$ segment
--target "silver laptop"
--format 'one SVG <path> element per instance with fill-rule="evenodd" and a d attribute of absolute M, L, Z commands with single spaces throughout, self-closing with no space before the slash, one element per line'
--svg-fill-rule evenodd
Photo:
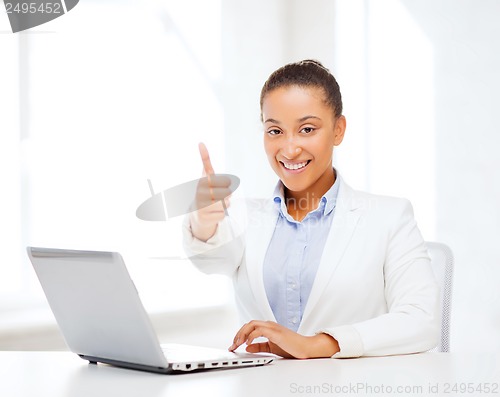
<path fill-rule="evenodd" d="M 161 345 L 131 279 L 121 255 L 115 252 L 83 251 L 28 247 L 28 254 L 61 331 L 70 350 L 91 363 L 95 364 L 99 362 L 128 368 L 161 373 L 169 373 L 209 369 L 263 365 L 273 361 L 274 356 L 244 353 L 234 353 L 223 350 L 171 344 Z"/>

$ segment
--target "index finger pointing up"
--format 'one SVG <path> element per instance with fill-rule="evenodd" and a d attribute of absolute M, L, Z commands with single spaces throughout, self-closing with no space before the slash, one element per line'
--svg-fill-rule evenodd
<path fill-rule="evenodd" d="M 207 149 L 204 143 L 200 142 L 199 145 L 199 150 L 203 165 L 204 171 L 207 175 L 214 174 L 214 170 L 212 166 L 209 154 Z"/>

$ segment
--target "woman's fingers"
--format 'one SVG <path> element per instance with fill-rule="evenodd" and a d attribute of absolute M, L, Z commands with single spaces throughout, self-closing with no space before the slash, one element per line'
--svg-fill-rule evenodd
<path fill-rule="evenodd" d="M 257 321 L 250 321 L 252 322 L 246 324 L 242 326 L 235 336 L 232 344 L 229 348 L 230 351 L 234 351 L 246 341 L 249 333 L 255 329 L 254 325 Z"/>
<path fill-rule="evenodd" d="M 277 345 L 271 342 L 262 342 L 260 343 L 255 343 L 251 344 L 246 347 L 246 351 L 249 353 L 270 353 L 278 355 L 285 358 L 295 358 L 286 351 L 282 349 Z"/>
<path fill-rule="evenodd" d="M 210 206 L 218 202 L 222 205 L 221 201 L 224 200 L 227 208 L 229 201 L 228 197 L 230 193 L 229 189 L 225 188 L 213 188 L 211 189 L 207 187 L 200 187 L 197 192 L 196 197 L 196 209 L 202 209 L 206 207 Z"/>
<path fill-rule="evenodd" d="M 255 338 L 260 337 L 265 337 L 271 339 L 273 335 L 272 325 L 277 323 L 261 321 L 254 320 L 241 327 L 235 336 L 233 340 L 233 344 L 228 349 L 232 351 L 236 349 L 244 343 L 250 344 Z"/>
<path fill-rule="evenodd" d="M 207 148 L 203 143 L 199 143 L 199 149 L 200 155 L 203 165 L 203 176 L 197 183 L 194 202 L 190 206 L 192 213 L 190 216 L 191 229 L 194 237 L 206 242 L 217 230 L 217 224 L 228 215 L 227 207 L 230 205 L 228 199 L 232 192 L 230 188 L 232 181 L 228 176 L 214 174 L 214 171 Z"/>
<path fill-rule="evenodd" d="M 261 321 L 253 320 L 242 327 L 237 333 L 229 350 L 234 351 L 240 346 L 245 343 L 249 346 L 245 349 L 249 352 L 270 352 L 285 357 L 291 357 L 302 358 L 306 357 L 306 353 L 308 341 L 308 337 L 299 334 L 283 326 L 271 321 Z M 264 337 L 268 339 L 268 342 L 260 343 L 252 343 L 257 337 Z"/>
<path fill-rule="evenodd" d="M 250 353 L 260 353 L 258 352 L 272 353 L 271 348 L 269 342 L 262 342 L 260 343 L 256 343 L 249 345 L 246 347 L 246 351 Z"/>
<path fill-rule="evenodd" d="M 202 209 L 217 202 L 224 200 L 226 207 L 228 206 L 229 201 L 227 200 L 232 192 L 230 188 L 231 182 L 230 178 L 226 176 L 213 174 L 210 178 L 201 178 L 198 183 L 196 194 L 196 209 Z"/>
<path fill-rule="evenodd" d="M 200 142 L 199 147 L 200 156 L 203 164 L 203 174 L 207 178 L 201 178 L 197 186 L 196 199 L 196 209 L 202 209 L 218 201 L 224 200 L 226 208 L 228 203 L 225 199 L 231 194 L 231 190 L 229 188 L 231 184 L 231 179 L 226 176 L 220 175 L 215 175 L 208 150 L 205 144 Z"/>
<path fill-rule="evenodd" d="M 198 190 L 207 191 L 210 189 L 214 189 L 214 193 L 218 189 L 223 196 L 217 198 L 222 199 L 232 193 L 231 189 L 230 191 L 231 182 L 230 178 L 224 175 L 220 175 L 212 174 L 210 180 L 207 178 L 202 178 L 198 181 L 197 188 Z"/>
<path fill-rule="evenodd" d="M 199 145 L 199 149 L 200 155 L 203 165 L 203 170 L 206 175 L 214 174 L 214 170 L 212 165 L 211 162 L 208 150 L 205 145 L 204 143 L 200 142 Z"/>

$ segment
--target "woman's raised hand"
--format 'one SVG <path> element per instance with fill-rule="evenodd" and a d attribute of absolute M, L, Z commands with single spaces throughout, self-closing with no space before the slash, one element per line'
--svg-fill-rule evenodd
<path fill-rule="evenodd" d="M 226 216 L 226 209 L 229 205 L 229 199 L 231 192 L 230 188 L 231 182 L 230 178 L 222 175 L 216 175 L 213 168 L 207 148 L 203 143 L 199 143 L 199 149 L 200 155 L 203 165 L 203 176 L 198 183 L 196 192 L 195 203 L 197 210 L 191 213 L 190 218 L 192 234 L 199 240 L 206 241 L 214 235 L 218 224 Z"/>

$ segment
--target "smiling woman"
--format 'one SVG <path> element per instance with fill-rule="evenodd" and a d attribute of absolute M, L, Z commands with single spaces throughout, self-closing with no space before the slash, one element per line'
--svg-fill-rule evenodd
<path fill-rule="evenodd" d="M 346 126 L 345 118 L 342 114 L 342 101 L 339 86 L 334 77 L 318 61 L 306 60 L 299 63 L 287 65 L 272 74 L 262 89 L 260 102 L 261 106 L 261 116 L 264 123 L 264 146 L 270 165 L 283 183 L 288 188 L 286 201 L 291 217 L 300 221 L 311 211 L 317 207 L 320 199 L 333 184 L 335 178 L 332 162 L 333 148 L 342 142 Z"/>
<path fill-rule="evenodd" d="M 297 220 L 301 220 L 309 212 L 316 208 L 320 199 L 333 184 L 335 177 L 332 165 L 332 156 L 333 148 L 341 143 L 344 135 L 346 125 L 344 116 L 336 117 L 330 106 L 322 98 L 324 89 L 317 87 L 309 87 L 291 86 L 287 87 L 276 88 L 266 95 L 262 110 L 265 121 L 264 145 L 270 165 L 283 183 L 288 188 L 286 201 L 292 216 Z"/>
<path fill-rule="evenodd" d="M 270 75 L 261 92 L 261 113 L 264 126 L 264 145 L 269 163 L 279 179 L 271 200 L 246 200 L 249 221 L 244 234 L 233 233 L 242 222 L 234 215 L 225 216 L 219 202 L 186 216 L 184 224 L 184 246 L 192 261 L 202 272 L 227 274 L 232 277 L 240 313 L 244 324 L 236 334 L 229 349 L 234 350 L 246 343 L 248 352 L 270 352 L 287 357 L 304 358 L 327 357 L 350 357 L 412 353 L 428 350 L 436 345 L 439 330 L 438 307 L 439 290 L 430 267 L 430 260 L 421 235 L 416 225 L 411 205 L 407 200 L 370 194 L 353 190 L 346 184 L 332 165 L 334 147 L 342 142 L 346 128 L 346 120 L 342 113 L 341 93 L 336 80 L 322 64 L 316 61 L 307 60 L 283 66 Z M 206 173 L 213 173 L 207 150 L 202 145 L 200 149 Z M 260 336 L 267 340 L 254 343 Z"/>

